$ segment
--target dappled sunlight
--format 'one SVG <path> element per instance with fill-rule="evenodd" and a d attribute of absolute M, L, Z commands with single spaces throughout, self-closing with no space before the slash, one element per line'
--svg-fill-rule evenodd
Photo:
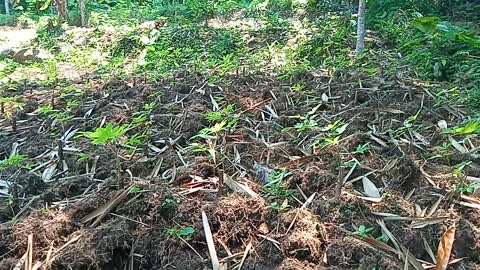
<path fill-rule="evenodd" d="M 35 29 L 21 29 L 10 27 L 0 26 L 0 52 L 11 49 L 17 47 L 17 48 L 28 45 L 28 43 L 36 37 L 36 33 Z"/>
<path fill-rule="evenodd" d="M 232 29 L 244 32 L 251 31 L 258 31 L 262 30 L 265 26 L 265 21 L 259 18 L 246 17 L 244 11 L 239 11 L 226 18 L 224 16 L 220 16 L 213 18 L 209 19 L 207 25 L 213 28 L 217 28 Z"/>

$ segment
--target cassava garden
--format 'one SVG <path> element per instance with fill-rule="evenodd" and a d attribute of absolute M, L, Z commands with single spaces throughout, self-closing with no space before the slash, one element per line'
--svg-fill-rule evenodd
<path fill-rule="evenodd" d="M 0 6 L 0 270 L 209 270 L 480 270 L 480 0 L 3 0 Z"/>

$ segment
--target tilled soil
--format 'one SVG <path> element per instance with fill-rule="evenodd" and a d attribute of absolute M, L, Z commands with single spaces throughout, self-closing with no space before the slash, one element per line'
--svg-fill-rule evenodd
<path fill-rule="evenodd" d="M 435 254 L 443 232 L 455 222 L 457 231 L 452 258 L 461 258 L 451 269 L 480 269 L 480 227 L 479 210 L 474 208 L 479 199 L 472 194 L 468 206 L 458 194 L 450 193 L 457 180 L 453 173 L 453 165 L 466 160 L 473 162 L 464 173 L 472 177 L 479 177 L 478 159 L 450 148 L 450 154 L 432 158 L 440 153 L 432 148 L 450 140 L 436 124 L 443 119 L 453 126 L 461 121 L 454 106 L 437 106 L 429 91 L 415 81 L 389 78 L 378 81 L 361 74 L 335 74 L 335 80 L 310 73 L 295 77 L 290 81 L 281 81 L 264 74 L 230 75 L 217 84 L 209 84 L 202 76 L 187 73 L 156 81 L 141 76 L 127 80 L 120 79 L 73 86 L 81 91 L 62 94 L 68 83 L 55 88 L 22 87 L 10 95 L 22 95 L 25 105 L 16 112 L 16 131 L 12 131 L 11 118 L 3 117 L 0 121 L 0 157 L 7 158 L 13 146 L 27 158 L 28 166 L 2 168 L 0 178 L 9 183 L 10 201 L 0 207 L 0 269 L 15 269 L 28 249 L 28 236 L 32 235 L 33 264 L 38 263 L 45 269 L 211 269 L 201 212 L 206 212 L 221 265 L 233 269 L 241 264 L 244 269 L 403 269 L 404 261 L 399 256 L 368 243 L 365 239 L 380 238 L 393 248 L 392 240 L 385 240 L 379 222 L 383 222 L 399 244 L 425 265 L 433 265 L 429 249 Z M 89 139 L 79 134 L 109 123 L 119 125 L 131 123 L 145 104 L 156 103 L 144 124 L 129 129 L 124 139 L 135 134 L 144 134 L 145 144 L 127 148 L 119 144 L 93 145 Z M 207 112 L 235 103 L 235 111 L 229 116 L 238 119 L 232 125 L 208 136 L 194 137 L 203 128 L 212 126 L 217 122 L 207 120 Z M 270 170 L 286 168 L 288 172 L 277 189 L 267 189 L 264 182 Z M 68 122 L 38 112 L 38 108 L 53 103 L 54 109 L 74 116 Z M 376 186 L 382 196 L 381 202 L 365 196 L 362 180 L 365 176 Z M 292 128 L 314 109 L 317 126 L 309 129 Z M 252 189 L 251 195 L 235 192 L 225 183 L 230 178 Z M 348 125 L 342 134 L 332 135 L 333 131 L 321 129 L 339 120 Z M 374 228 L 365 238 L 351 234 L 361 225 Z M 192 226 L 193 233 L 177 237 L 172 231 Z M 204 143 L 211 150 L 192 151 L 191 143 Z M 339 135 L 337 143 L 325 146 L 326 138 Z M 63 135 L 63 158 L 60 162 L 58 141 Z M 298 83 L 304 84 L 304 91 L 294 92 L 291 86 Z M 370 145 L 364 153 L 354 153 L 358 145 Z M 67 109 L 68 101 L 79 100 L 78 106 Z M 356 167 L 346 166 L 353 161 L 357 161 Z"/>

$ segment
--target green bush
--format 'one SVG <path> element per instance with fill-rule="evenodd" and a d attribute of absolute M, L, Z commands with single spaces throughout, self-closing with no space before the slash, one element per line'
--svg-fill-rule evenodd
<path fill-rule="evenodd" d="M 15 15 L 9 15 L 1 14 L 0 17 L 0 26 L 15 26 L 17 22 L 17 16 Z"/>

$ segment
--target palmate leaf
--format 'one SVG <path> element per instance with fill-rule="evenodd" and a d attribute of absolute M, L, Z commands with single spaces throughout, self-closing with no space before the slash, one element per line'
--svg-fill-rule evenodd
<path fill-rule="evenodd" d="M 110 123 L 104 127 L 98 128 L 93 132 L 83 132 L 81 135 L 88 137 L 92 139 L 92 144 L 96 145 L 105 144 L 111 141 L 115 140 L 124 135 L 127 131 L 127 125 L 118 126 L 114 126 L 114 125 Z"/>

